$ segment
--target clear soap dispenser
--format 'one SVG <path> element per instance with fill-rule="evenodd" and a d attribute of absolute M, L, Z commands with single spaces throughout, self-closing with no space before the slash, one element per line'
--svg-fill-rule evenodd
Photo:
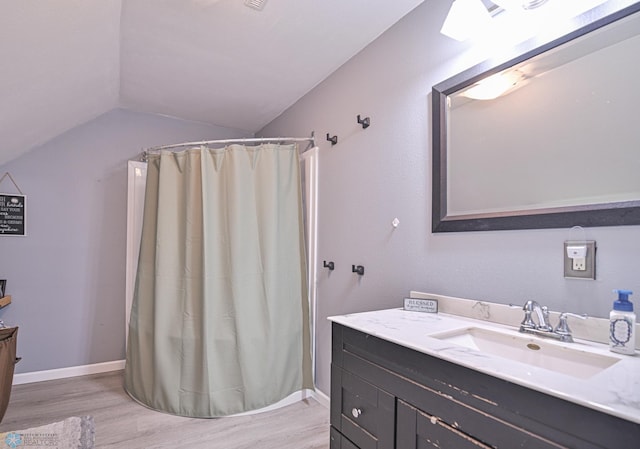
<path fill-rule="evenodd" d="M 613 290 L 613 292 L 618 294 L 618 300 L 613 302 L 613 309 L 610 313 L 610 350 L 614 352 L 631 355 L 635 354 L 635 328 L 636 316 L 633 310 L 633 305 L 628 298 L 633 292 L 626 290 Z"/>

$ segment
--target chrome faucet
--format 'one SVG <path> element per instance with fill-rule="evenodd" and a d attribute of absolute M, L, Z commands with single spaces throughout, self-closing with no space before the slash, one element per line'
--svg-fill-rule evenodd
<path fill-rule="evenodd" d="M 519 332 L 533 334 L 539 336 L 556 339 L 565 342 L 573 342 L 572 334 L 567 322 L 567 317 L 570 316 L 582 319 L 588 318 L 586 314 L 580 315 L 567 312 L 562 312 L 559 317 L 559 321 L 555 329 L 551 326 L 549 318 L 549 311 L 547 306 L 542 306 L 535 301 L 528 300 L 522 308 L 524 312 L 524 318 L 520 325 Z M 537 323 L 533 319 L 534 312 L 537 318 Z M 512 308 L 515 305 L 511 304 Z"/>
<path fill-rule="evenodd" d="M 549 322 L 549 312 L 547 306 L 542 306 L 535 301 L 529 300 L 524 304 L 523 308 L 525 315 L 524 319 L 521 324 L 521 333 L 525 329 L 533 329 L 543 331 L 552 331 L 553 329 Z M 532 313 L 535 313 L 537 317 L 537 324 L 532 318 Z"/>

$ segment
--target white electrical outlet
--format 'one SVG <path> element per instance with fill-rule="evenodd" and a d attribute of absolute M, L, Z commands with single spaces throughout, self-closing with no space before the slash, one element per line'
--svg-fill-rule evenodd
<path fill-rule="evenodd" d="M 586 271 L 586 258 L 576 258 L 572 259 L 572 269 L 576 271 Z"/>
<path fill-rule="evenodd" d="M 588 279 L 595 280 L 596 248 L 595 241 L 590 241 L 585 240 L 581 241 L 564 241 L 564 277 L 572 279 Z"/>

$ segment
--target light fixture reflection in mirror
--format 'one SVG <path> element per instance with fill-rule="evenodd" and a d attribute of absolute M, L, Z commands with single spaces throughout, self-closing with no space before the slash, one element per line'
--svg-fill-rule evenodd
<path fill-rule="evenodd" d="M 640 68 L 634 55 L 640 54 L 640 2 L 630 2 L 628 7 L 616 10 L 605 4 L 581 18 L 570 34 L 539 47 L 522 45 L 520 54 L 499 62 L 486 61 L 433 87 L 433 172 L 432 231 L 437 232 L 549 228 L 634 225 L 640 225 L 640 159 L 639 155 L 640 129 L 637 124 L 637 112 L 640 101 Z M 522 72 L 522 79 L 492 101 L 473 101 L 466 96 L 466 90 L 492 75 L 515 71 Z"/>
<path fill-rule="evenodd" d="M 524 74 L 518 70 L 510 70 L 493 75 L 480 81 L 462 92 L 461 95 L 467 98 L 477 100 L 492 100 L 507 93 L 517 87 L 524 79 Z"/>

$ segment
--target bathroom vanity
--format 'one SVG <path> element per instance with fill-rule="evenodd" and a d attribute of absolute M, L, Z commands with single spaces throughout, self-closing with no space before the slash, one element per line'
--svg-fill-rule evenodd
<path fill-rule="evenodd" d="M 332 326 L 331 407 L 331 449 L 412 449 L 438 447 L 442 449 L 519 448 L 627 449 L 640 447 L 640 356 L 632 357 L 609 355 L 604 345 L 579 341 L 572 343 L 549 343 L 536 337 L 526 337 L 503 325 L 443 314 L 430 314 L 392 309 L 330 318 Z M 551 354 L 558 361 L 528 362 L 506 348 L 501 357 L 489 347 L 486 351 L 464 346 L 464 339 L 492 337 L 498 334 L 497 344 L 519 343 L 520 338 L 526 339 L 526 345 Z M 540 363 L 551 363 L 545 368 Z"/>

